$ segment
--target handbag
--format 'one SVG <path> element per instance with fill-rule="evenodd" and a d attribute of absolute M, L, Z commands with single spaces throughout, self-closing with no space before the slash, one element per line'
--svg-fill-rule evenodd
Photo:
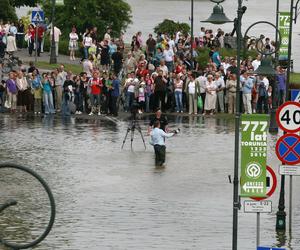
<path fill-rule="evenodd" d="M 203 104 L 202 97 L 200 96 L 198 96 L 197 105 L 199 109 L 202 109 L 203 108 Z"/>
<path fill-rule="evenodd" d="M 4 107 L 8 109 L 12 108 L 11 107 L 11 104 L 7 99 L 4 104 Z"/>

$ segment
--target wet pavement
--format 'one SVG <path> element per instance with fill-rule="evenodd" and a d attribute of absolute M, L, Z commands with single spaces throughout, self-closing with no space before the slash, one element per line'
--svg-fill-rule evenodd
<path fill-rule="evenodd" d="M 36 249 L 43 250 L 55 249 L 59 250 L 106 249 L 122 250 L 127 249 L 176 249 L 231 250 L 232 204 L 232 186 L 228 181 L 228 175 L 233 175 L 234 120 L 223 117 L 211 118 L 179 116 L 169 116 L 170 127 L 181 129 L 181 134 L 167 140 L 167 165 L 165 169 L 155 169 L 154 164 L 154 155 L 146 133 L 148 121 L 146 117 L 139 122 L 145 136 L 147 149 L 145 151 L 140 135 L 136 132 L 132 152 L 130 148 L 130 139 L 127 140 L 122 151 L 121 147 L 128 125 L 128 121 L 111 118 L 75 118 L 63 119 L 59 116 L 51 117 L 12 116 L 3 113 L 0 117 L 0 152 L 1 162 L 10 161 L 29 166 L 43 176 L 52 188 L 57 204 L 57 216 L 54 228 L 47 239 Z M 261 215 L 261 245 L 278 246 L 282 243 L 287 249 L 300 250 L 300 201 L 298 193 L 294 193 L 294 210 L 293 239 L 288 236 L 278 239 L 275 230 L 275 222 L 279 190 L 273 195 L 273 213 Z M 255 214 L 244 214 L 242 209 L 239 214 L 239 250 L 255 250 Z M 268 163 L 277 171 L 277 163 L 274 151 L 276 136 L 269 136 L 269 144 Z M 7 195 L 7 190 L 3 187 L 4 171 L 0 175 L 0 204 Z M 36 187 L 31 186 L 26 190 L 22 188 L 24 195 L 37 197 Z M 300 184 L 295 178 L 294 191 L 299 190 Z M 0 217 L 0 228 L 5 227 L 6 220 Z M 16 235 L 22 230 L 16 227 Z M 20 186 L 16 185 L 15 190 L 21 190 Z M 46 211 L 40 211 L 44 216 Z"/>

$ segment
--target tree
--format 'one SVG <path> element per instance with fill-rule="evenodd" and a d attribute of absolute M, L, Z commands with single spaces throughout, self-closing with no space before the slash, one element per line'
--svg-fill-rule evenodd
<path fill-rule="evenodd" d="M 29 6 L 34 7 L 32 6 L 36 6 L 37 2 L 37 0 L 9 0 L 10 4 L 14 7 Z"/>
<path fill-rule="evenodd" d="M 190 28 L 189 24 L 185 23 L 181 23 L 173 21 L 174 20 L 165 19 L 165 20 L 157 25 L 154 29 L 154 31 L 156 34 L 161 33 L 174 34 L 179 31 L 183 33 L 185 35 L 189 33 L 190 32 Z"/>
<path fill-rule="evenodd" d="M 127 28 L 127 27 L 131 22 L 131 9 L 129 5 L 122 0 L 64 0 L 64 6 L 56 6 L 55 19 L 55 25 L 61 29 L 65 35 L 68 35 L 72 27 L 75 26 L 79 31 L 83 32 L 86 28 L 97 27 L 100 35 L 103 36 L 108 26 L 112 28 L 114 35 L 118 35 Z M 51 19 L 52 1 L 47 0 L 45 4 L 43 9 L 45 10 L 47 16 Z"/>
<path fill-rule="evenodd" d="M 0 12 L 0 19 L 4 21 L 4 22 L 9 21 L 15 21 L 17 20 L 17 16 L 15 10 L 15 8 L 11 5 L 9 0 L 0 0 L 0 7 L 1 5 Z"/>

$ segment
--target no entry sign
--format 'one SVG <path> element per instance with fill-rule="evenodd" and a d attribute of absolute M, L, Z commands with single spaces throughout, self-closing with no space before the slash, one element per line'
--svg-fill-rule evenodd
<path fill-rule="evenodd" d="M 296 134 L 286 134 L 279 138 L 279 139 L 276 144 L 276 152 L 278 159 L 282 162 L 287 165 L 294 165 L 300 163 L 300 137 Z"/>
<path fill-rule="evenodd" d="M 270 181 L 268 186 L 266 188 L 267 190 L 266 197 L 250 197 L 250 198 L 255 200 L 258 201 L 264 200 L 272 196 L 276 189 L 277 185 L 277 178 L 275 173 L 273 169 L 269 166 L 266 167 L 267 171 L 267 179 L 268 177 Z"/>
<path fill-rule="evenodd" d="M 300 103 L 296 102 L 285 102 L 284 104 L 280 106 L 276 113 L 276 116 L 277 122 L 280 128 L 285 131 L 291 133 L 295 133 L 299 131 L 300 131 Z"/>

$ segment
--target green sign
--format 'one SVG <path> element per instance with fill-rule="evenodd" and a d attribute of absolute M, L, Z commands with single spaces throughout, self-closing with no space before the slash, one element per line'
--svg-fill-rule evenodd
<path fill-rule="evenodd" d="M 288 57 L 289 36 L 290 30 L 290 13 L 288 12 L 280 12 L 279 15 L 279 29 L 281 36 L 281 41 L 279 53 L 279 59 L 287 59 Z"/>
<path fill-rule="evenodd" d="M 55 5 L 59 6 L 63 6 L 64 4 L 64 0 L 55 0 Z"/>
<path fill-rule="evenodd" d="M 252 114 L 250 115 L 242 115 L 241 128 L 241 178 L 240 182 L 241 186 L 241 197 L 266 197 L 266 176 L 267 154 L 267 131 L 269 116 L 265 115 Z"/>

